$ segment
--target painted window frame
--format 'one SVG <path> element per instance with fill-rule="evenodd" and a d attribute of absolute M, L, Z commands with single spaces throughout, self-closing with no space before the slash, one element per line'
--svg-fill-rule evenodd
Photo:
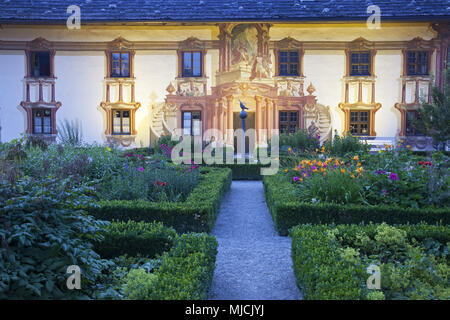
<path fill-rule="evenodd" d="M 299 127 L 299 122 L 300 112 L 295 110 L 279 110 L 278 113 L 278 124 L 280 132 L 280 134 L 293 134 L 299 130 L 300 126 Z M 284 121 L 282 119 L 282 113 L 286 113 L 286 119 L 288 120 Z M 296 120 L 292 120 L 292 116 L 291 116 L 293 113 L 297 115 Z M 292 126 L 296 126 L 294 132 L 290 131 Z M 286 132 L 281 128 L 286 125 L 287 130 Z"/>
<path fill-rule="evenodd" d="M 185 110 L 187 111 L 182 111 L 181 117 L 182 129 L 183 135 L 187 135 L 189 134 L 185 134 L 185 114 L 187 113 L 191 113 L 190 126 L 190 133 L 189 135 L 193 137 L 197 137 L 202 136 L 202 121 L 203 121 L 202 117 L 203 115 L 201 110 Z M 194 135 L 194 131 L 193 133 L 194 128 L 193 124 L 194 120 L 193 116 L 192 115 L 193 113 L 197 113 L 199 114 L 200 124 L 200 132 L 198 135 Z M 198 120 L 199 119 L 194 119 L 196 120 Z"/>
<path fill-rule="evenodd" d="M 348 73 L 350 77 L 368 77 L 373 76 L 373 72 L 372 63 L 373 63 L 372 54 L 373 54 L 371 50 L 350 50 L 348 54 L 348 69 L 349 67 Z M 368 57 L 367 62 L 361 62 L 361 56 L 363 55 L 368 55 Z M 361 67 L 367 65 L 367 73 L 361 73 Z M 358 62 L 353 62 L 353 55 L 357 55 L 358 57 Z M 353 66 L 357 65 L 358 72 L 357 73 L 353 73 Z"/>
<path fill-rule="evenodd" d="M 132 131 L 132 114 L 131 110 L 127 109 L 112 109 L 111 116 L 111 134 L 114 135 L 131 135 Z M 120 112 L 120 128 L 121 126 L 120 132 L 115 132 L 114 125 L 114 121 L 117 117 L 115 115 L 116 112 Z M 129 112 L 128 116 L 129 122 L 128 127 L 129 131 L 128 132 L 124 132 L 123 125 L 123 117 L 124 119 L 123 113 L 125 112 Z"/>
<path fill-rule="evenodd" d="M 345 50 L 346 58 L 346 72 L 345 76 L 353 79 L 356 78 L 361 78 L 374 77 L 375 75 L 375 57 L 377 53 L 377 50 L 368 48 L 360 49 L 354 49 L 350 48 Z M 369 65 L 369 74 L 352 74 L 352 65 L 356 63 L 352 63 L 352 54 L 362 54 L 364 53 L 368 53 L 369 55 L 369 62 L 367 63 L 363 63 Z"/>
<path fill-rule="evenodd" d="M 112 78 L 132 78 L 132 56 L 133 56 L 131 51 L 118 51 L 114 50 L 110 52 L 109 53 L 109 77 Z M 119 54 L 120 56 L 119 60 L 120 68 L 120 75 L 114 75 L 113 72 L 113 65 L 114 61 L 113 56 L 115 54 Z M 123 63 L 122 65 L 123 58 L 122 60 L 122 55 L 124 55 L 127 54 L 128 56 L 128 75 L 126 76 L 123 75 L 123 69 L 122 71 Z"/>
<path fill-rule="evenodd" d="M 31 111 L 31 124 L 32 128 L 31 129 L 31 133 L 34 135 L 49 135 L 54 134 L 54 127 L 53 129 L 54 118 L 53 120 L 54 114 L 51 108 L 32 108 Z M 36 132 L 36 113 L 38 112 L 42 112 L 45 114 L 41 118 L 41 132 Z M 45 132 L 44 118 L 49 118 L 50 122 L 49 126 L 50 130 L 49 132 Z M 49 116 L 45 117 L 46 112 L 49 112 Z"/>
<path fill-rule="evenodd" d="M 55 50 L 47 49 L 27 49 L 26 51 L 25 49 L 26 63 L 27 68 L 26 73 L 26 77 L 32 79 L 40 79 L 38 78 L 47 79 L 51 79 L 55 78 L 54 71 L 54 65 L 55 67 L 54 59 L 56 52 Z M 43 53 L 41 52 L 49 53 L 49 75 L 44 76 L 38 75 L 40 76 L 36 76 L 33 74 L 34 69 L 32 63 L 33 55 L 37 53 Z"/>
<path fill-rule="evenodd" d="M 432 55 L 433 51 L 432 50 L 424 49 L 407 49 L 403 51 L 403 60 L 404 72 L 404 76 L 413 77 L 429 77 L 430 75 L 431 69 Z M 418 59 L 418 54 L 420 53 L 426 53 L 427 57 L 426 65 L 426 73 L 417 73 L 417 68 L 419 64 Z M 415 64 L 414 62 L 416 72 L 412 73 L 409 72 L 409 65 L 412 64 L 409 60 L 409 54 L 411 53 L 415 53 Z"/>
<path fill-rule="evenodd" d="M 371 114 L 370 110 L 350 109 L 349 114 L 349 131 L 352 135 L 357 136 L 370 136 L 371 130 Z M 367 124 L 367 128 L 366 133 L 362 133 L 362 131 L 360 125 L 363 124 Z M 361 120 L 361 115 L 363 112 L 367 114 L 367 120 Z M 357 118 L 359 118 L 355 121 L 352 120 L 352 113 L 357 113 Z M 356 133 L 352 131 L 352 127 L 353 123 L 357 125 Z"/>
<path fill-rule="evenodd" d="M 277 62 L 277 76 L 282 77 L 300 77 L 301 75 L 301 51 L 299 50 L 287 49 L 279 49 L 278 51 L 276 64 Z M 297 58 L 295 62 L 291 62 L 291 53 L 295 53 L 297 54 Z M 287 62 L 283 62 L 281 61 L 282 57 L 282 53 L 286 53 L 287 55 Z M 287 73 L 282 73 L 281 68 L 282 64 L 287 66 Z M 296 65 L 296 74 L 291 74 L 291 67 L 292 65 Z"/>
<path fill-rule="evenodd" d="M 180 76 L 183 78 L 200 78 L 204 77 L 204 52 L 201 50 L 191 50 L 185 49 L 187 50 L 181 50 L 181 62 L 180 60 L 181 68 L 181 72 Z M 194 69 L 193 65 L 194 63 L 194 53 L 199 53 L 200 55 L 200 72 L 198 75 L 194 75 L 193 71 Z M 191 66 L 192 74 L 187 74 L 186 75 L 184 66 L 185 60 L 185 54 L 187 54 L 188 52 L 191 56 Z"/>

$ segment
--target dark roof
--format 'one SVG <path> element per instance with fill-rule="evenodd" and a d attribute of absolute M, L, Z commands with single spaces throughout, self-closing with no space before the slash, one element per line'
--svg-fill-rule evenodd
<path fill-rule="evenodd" d="M 374 4 L 380 6 L 382 20 L 408 20 L 417 21 L 450 20 L 450 0 L 0 0 L 0 23 L 64 23 L 68 17 L 67 7 L 71 5 L 77 5 L 81 7 L 82 23 L 105 22 L 165 22 L 176 21 L 197 22 L 220 21 L 360 21 L 368 19 L 367 7 Z"/>

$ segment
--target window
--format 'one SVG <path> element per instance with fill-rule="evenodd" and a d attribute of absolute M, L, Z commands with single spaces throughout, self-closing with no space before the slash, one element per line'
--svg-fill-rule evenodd
<path fill-rule="evenodd" d="M 298 113 L 297 111 L 293 112 L 281 111 L 279 113 L 279 127 L 280 133 L 290 133 L 294 134 L 297 130 L 298 126 Z"/>
<path fill-rule="evenodd" d="M 130 134 L 130 111 L 128 110 L 113 110 L 112 115 L 113 113 L 113 128 L 112 133 L 114 134 L 125 135 Z"/>
<path fill-rule="evenodd" d="M 279 72 L 279 76 L 299 76 L 299 55 L 298 51 L 279 51 L 279 55 L 278 53 L 279 59 L 278 64 Z"/>
<path fill-rule="evenodd" d="M 199 111 L 192 111 L 187 112 L 183 112 L 183 135 L 200 136 L 201 134 L 201 112 Z"/>
<path fill-rule="evenodd" d="M 414 123 L 418 118 L 419 120 L 419 112 L 416 110 L 407 110 L 406 113 L 406 135 L 409 136 L 419 136 L 423 135 L 419 130 L 415 128 Z"/>
<path fill-rule="evenodd" d="M 51 56 L 50 52 L 38 51 L 40 52 L 32 52 L 30 58 L 31 59 L 30 64 L 31 69 L 30 76 L 33 77 L 50 77 L 51 73 L 51 67 L 50 69 L 51 61 Z"/>
<path fill-rule="evenodd" d="M 126 52 L 128 53 L 113 52 L 112 54 L 111 52 L 111 77 L 130 77 L 130 53 Z"/>
<path fill-rule="evenodd" d="M 182 69 L 182 77 L 202 77 L 202 52 L 198 51 L 184 51 L 182 55 L 183 59 L 182 64 L 183 68 Z"/>
<path fill-rule="evenodd" d="M 350 76 L 370 76 L 371 74 L 371 56 L 370 52 L 366 51 L 364 52 L 350 52 Z"/>
<path fill-rule="evenodd" d="M 33 117 L 32 121 L 33 123 L 33 134 L 50 134 L 52 133 L 51 118 L 51 110 L 49 109 L 33 109 L 32 113 Z"/>
<path fill-rule="evenodd" d="M 406 55 L 407 61 L 406 67 L 407 69 L 407 75 L 410 76 L 424 75 L 428 75 L 429 57 L 429 53 L 426 51 L 408 51 Z"/>
<path fill-rule="evenodd" d="M 351 111 L 350 114 L 350 131 L 352 135 L 369 135 L 370 133 L 370 124 L 369 126 L 370 115 L 369 111 Z"/>

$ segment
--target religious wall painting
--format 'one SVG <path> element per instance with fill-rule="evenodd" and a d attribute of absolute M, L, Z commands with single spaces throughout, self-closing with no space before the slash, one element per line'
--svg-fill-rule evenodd
<path fill-rule="evenodd" d="M 256 27 L 252 25 L 248 24 L 240 24 L 233 28 L 232 33 L 232 38 L 231 40 L 232 44 L 231 48 L 232 54 L 232 65 L 243 64 L 249 66 L 253 66 L 257 55 L 258 45 L 258 32 Z"/>

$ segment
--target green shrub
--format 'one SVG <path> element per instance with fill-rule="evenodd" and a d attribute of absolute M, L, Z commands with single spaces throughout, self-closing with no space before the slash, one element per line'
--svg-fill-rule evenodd
<path fill-rule="evenodd" d="M 106 227 L 103 232 L 104 238 L 101 242 L 95 244 L 95 250 L 102 258 L 110 258 L 126 254 L 130 256 L 135 256 L 139 254 L 149 257 L 153 257 L 170 249 L 176 236 L 176 232 L 171 228 L 164 227 L 161 223 L 151 223 L 137 222 L 130 220 L 126 222 L 113 222 Z"/>
<path fill-rule="evenodd" d="M 335 131 L 335 135 L 332 141 L 329 141 L 324 144 L 326 152 L 332 155 L 337 156 L 344 156 L 349 153 L 356 154 L 356 153 L 360 154 L 369 152 L 372 147 L 365 142 L 363 143 L 357 136 L 353 136 L 349 133 L 342 137 L 338 135 L 337 131 Z"/>
<path fill-rule="evenodd" d="M 100 240 L 103 223 L 95 220 L 85 212 L 74 207 L 89 200 L 86 194 L 92 191 L 85 186 L 80 186 L 76 189 L 72 189 L 70 179 L 44 178 L 38 180 L 27 177 L 21 178 L 12 184 L 4 180 L 0 174 L 0 299 L 61 299 L 92 298 L 95 285 L 101 277 L 102 272 L 113 265 L 110 261 L 104 260 L 93 250 L 91 242 Z M 82 271 L 81 280 L 81 290 L 68 290 L 66 285 L 67 275 L 67 268 L 72 265 L 78 265 Z"/>
<path fill-rule="evenodd" d="M 450 269 L 448 263 L 448 246 L 450 238 L 450 230 L 445 226 L 433 226 L 424 224 L 416 225 L 397 225 L 395 226 L 371 224 L 367 225 L 299 225 L 291 230 L 294 271 L 298 284 L 302 289 L 306 299 L 368 299 L 372 300 L 389 299 L 450 299 Z M 368 266 L 373 264 L 380 267 L 381 273 L 381 291 L 372 291 L 367 288 L 366 283 L 369 275 L 366 271 Z"/>
<path fill-rule="evenodd" d="M 271 165 L 253 164 L 216 164 L 211 167 L 220 168 L 230 168 L 232 171 L 232 180 L 262 180 L 261 168 L 265 167 L 269 167 Z"/>
<path fill-rule="evenodd" d="M 315 150 L 320 147 L 320 136 L 316 135 L 311 135 L 307 130 L 303 130 L 299 129 L 294 134 L 290 133 L 284 133 L 279 135 L 279 145 L 281 149 L 288 147 L 300 152 L 310 152 Z"/>
<path fill-rule="evenodd" d="M 276 228 L 280 235 L 287 235 L 290 228 L 299 224 L 306 224 L 311 223 L 315 224 L 326 223 L 346 224 L 366 222 L 367 223 L 371 222 L 378 223 L 385 222 L 391 224 L 398 224 L 426 222 L 431 224 L 440 223 L 446 225 L 450 224 L 450 211 L 448 208 L 436 209 L 427 208 L 427 209 L 403 208 L 397 206 L 377 205 L 369 205 L 321 203 L 315 204 L 304 202 L 298 195 L 295 185 L 286 180 L 284 176 L 278 175 L 264 177 L 263 182 L 265 190 L 266 200 L 270 212 L 273 218 Z"/>
<path fill-rule="evenodd" d="M 101 201 L 93 204 L 87 207 L 88 212 L 97 218 L 103 220 L 112 220 L 125 221 L 130 220 L 150 222 L 157 221 L 162 222 L 164 225 L 172 227 L 180 233 L 189 232 L 210 232 L 214 226 L 220 207 L 220 203 L 223 195 L 230 189 L 232 176 L 230 169 L 223 169 L 202 167 L 200 170 L 201 177 L 200 181 L 184 202 L 154 202 L 139 200 L 126 201 L 122 200 Z"/>
<path fill-rule="evenodd" d="M 173 248 L 161 257 L 161 266 L 155 273 L 157 277 L 153 291 L 150 297 L 155 300 L 206 300 L 211 285 L 214 272 L 218 244 L 214 237 L 204 234 L 183 234 L 177 240 Z"/>
<path fill-rule="evenodd" d="M 146 300 L 150 298 L 155 286 L 155 283 L 157 279 L 157 275 L 153 273 L 149 273 L 143 269 L 132 269 L 127 275 L 125 279 L 124 293 L 124 297 L 131 300 Z"/>

